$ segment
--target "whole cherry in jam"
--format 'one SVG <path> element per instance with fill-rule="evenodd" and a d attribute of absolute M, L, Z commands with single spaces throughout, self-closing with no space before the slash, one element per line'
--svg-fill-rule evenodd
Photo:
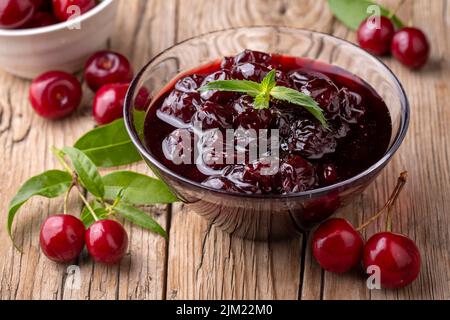
<path fill-rule="evenodd" d="M 85 235 L 86 246 L 89 253 L 95 261 L 108 264 L 114 264 L 119 262 L 126 252 L 128 245 L 128 237 L 125 230 L 121 224 L 113 220 L 106 219 L 97 221 L 88 228 Z"/>
<path fill-rule="evenodd" d="M 381 286 L 388 288 L 398 288 L 406 286 L 416 279 L 420 271 L 421 259 L 419 251 L 415 243 L 410 239 L 403 235 L 390 232 L 382 232 L 376 234 L 369 239 L 363 249 L 363 264 L 365 269 L 371 266 L 377 266 L 380 270 Z"/>
<path fill-rule="evenodd" d="M 123 107 L 124 101 L 129 84 L 125 83 L 118 83 L 116 84 L 108 84 L 102 87 L 96 94 L 94 98 L 93 107 L 93 116 L 97 123 L 101 125 L 109 123 L 123 116 Z"/>
<path fill-rule="evenodd" d="M 321 267 L 330 272 L 341 273 L 348 271 L 358 264 L 361 258 L 364 242 L 362 237 L 348 221 L 338 218 L 334 218 L 326 221 L 317 228 L 313 234 L 312 241 L 313 255 Z"/>
<path fill-rule="evenodd" d="M 390 49 L 391 43 L 395 30 L 392 20 L 388 18 L 380 15 L 379 20 L 366 19 L 362 21 L 358 29 L 357 33 L 357 37 L 360 47 L 373 54 L 378 55 L 383 55 L 388 53 Z M 379 21 L 379 25 L 375 24 Z"/>
<path fill-rule="evenodd" d="M 427 62 L 430 52 L 430 46 L 426 36 L 420 29 L 410 27 L 406 27 L 397 31 L 394 35 L 392 40 L 391 49 L 393 56 L 404 65 L 411 68 L 420 68 Z"/>
<path fill-rule="evenodd" d="M 40 231 L 40 245 L 43 252 L 50 260 L 60 262 L 68 262 L 79 256 L 84 246 L 85 228 L 82 222 L 77 218 L 71 215 L 54 215 L 47 218 L 42 225 Z"/>
<path fill-rule="evenodd" d="M 96 6 L 96 0 L 52 0 L 53 10 L 54 15 L 57 17 L 59 21 L 66 21 L 71 17 L 76 14 L 82 14 L 88 11 Z"/>
<path fill-rule="evenodd" d="M 82 91 L 80 83 L 77 78 L 70 74 L 60 71 L 49 71 L 34 79 L 29 90 L 29 99 L 34 110 L 41 116 L 45 118 L 54 119 L 61 118 L 73 112 L 80 104 L 82 96 Z"/>
<path fill-rule="evenodd" d="M 133 76 L 133 70 L 131 65 L 127 58 L 121 54 L 113 51 L 99 51 L 90 57 L 85 64 L 84 71 L 84 78 L 87 84 L 94 92 L 104 85 L 112 83 L 127 83 L 131 81 Z"/>
<path fill-rule="evenodd" d="M 0 28 L 6 29 L 10 29 L 19 28 L 23 26 L 29 22 L 33 17 L 38 7 L 40 0 L 2 0 L 0 3 Z"/>

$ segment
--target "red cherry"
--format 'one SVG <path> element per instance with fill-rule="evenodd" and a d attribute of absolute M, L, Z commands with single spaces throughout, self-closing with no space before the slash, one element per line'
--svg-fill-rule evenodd
<path fill-rule="evenodd" d="M 420 271 L 421 260 L 419 250 L 412 240 L 403 235 L 390 232 L 382 232 L 376 234 L 369 239 L 366 244 L 363 251 L 363 264 L 366 271 L 369 266 L 375 265 L 379 267 L 382 287 L 390 288 L 398 288 L 406 286 L 416 279 Z"/>
<path fill-rule="evenodd" d="M 101 125 L 109 123 L 123 116 L 123 109 L 124 101 L 129 84 L 126 83 L 122 84 L 108 84 L 102 87 L 96 94 L 94 98 L 93 109 L 93 115 L 97 123 Z"/>
<path fill-rule="evenodd" d="M 406 66 L 413 68 L 420 68 L 427 62 L 430 51 L 430 46 L 426 36 L 422 31 L 416 28 L 406 27 L 396 32 L 392 40 L 391 50 L 394 57 Z"/>
<path fill-rule="evenodd" d="M 382 55 L 388 53 L 390 49 L 392 38 L 394 34 L 395 30 L 394 26 L 391 20 L 387 17 L 381 16 L 379 21 L 381 25 L 377 26 L 371 23 L 371 19 L 366 19 L 362 21 L 358 29 L 357 33 L 357 37 L 360 47 L 373 54 Z"/>
<path fill-rule="evenodd" d="M 328 271 L 339 273 L 342 273 L 348 271 L 360 261 L 363 248 L 364 242 L 361 236 L 349 222 L 343 219 L 335 218 L 326 221 L 319 226 L 314 233 L 312 238 L 313 254 L 315 258 L 322 268 Z"/>
<path fill-rule="evenodd" d="M 133 70 L 127 58 L 120 54 L 112 51 L 100 51 L 91 56 L 87 61 L 85 65 L 84 77 L 88 85 L 94 92 L 104 85 L 112 83 L 127 83 L 131 81 L 133 77 Z"/>
<path fill-rule="evenodd" d="M 126 232 L 122 225 L 113 220 L 99 220 L 90 226 L 86 232 L 85 239 L 87 248 L 89 253 L 95 261 L 110 264 L 117 263 L 124 255 L 128 246 L 128 237 Z"/>
<path fill-rule="evenodd" d="M 23 26 L 30 21 L 35 13 L 40 2 L 39 0 L 2 0 L 0 3 L 0 28 L 11 29 L 18 28 Z"/>
<path fill-rule="evenodd" d="M 96 4 L 95 0 L 52 0 L 53 8 L 54 15 L 61 21 L 65 21 L 69 19 L 74 14 L 78 13 L 78 11 L 74 10 L 72 6 L 76 6 L 79 8 L 79 13 L 82 14 L 88 11 L 97 5 Z"/>
<path fill-rule="evenodd" d="M 37 28 L 51 25 L 55 24 L 59 22 L 51 13 L 43 11 L 40 11 L 35 13 L 35 14 L 29 22 L 25 24 L 22 28 L 26 29 L 31 28 Z"/>
<path fill-rule="evenodd" d="M 51 71 L 45 73 L 38 77 L 32 82 L 29 93 L 29 99 L 35 111 L 41 116 L 45 118 L 54 119 L 63 117 L 74 111 L 80 104 L 82 96 L 82 91 L 81 86 L 77 78 L 72 75 L 65 72 L 57 71 Z"/>
<path fill-rule="evenodd" d="M 40 245 L 43 252 L 50 259 L 59 262 L 68 262 L 79 256 L 84 246 L 85 228 L 82 222 L 77 218 L 71 215 L 54 215 L 47 218 L 41 226 L 40 235 Z"/>

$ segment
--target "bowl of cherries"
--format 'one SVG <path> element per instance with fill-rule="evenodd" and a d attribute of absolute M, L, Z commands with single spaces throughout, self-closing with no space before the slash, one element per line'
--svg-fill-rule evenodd
<path fill-rule="evenodd" d="M 250 239 L 286 238 L 308 229 L 326 219 L 361 193 L 374 180 L 403 142 L 409 122 L 409 105 L 404 90 L 395 75 L 379 60 L 357 46 L 332 36 L 307 30 L 278 27 L 253 27 L 231 29 L 210 33 L 187 40 L 164 51 L 150 61 L 135 77 L 125 98 L 124 115 L 127 129 L 135 145 L 149 166 L 172 190 L 189 207 L 225 231 Z"/>
<path fill-rule="evenodd" d="M 31 79 L 48 70 L 58 70 L 73 72 L 80 69 L 87 57 L 96 51 L 104 47 L 112 29 L 118 2 L 113 0 L 1 0 L 0 5 L 0 68 L 20 77 Z"/>

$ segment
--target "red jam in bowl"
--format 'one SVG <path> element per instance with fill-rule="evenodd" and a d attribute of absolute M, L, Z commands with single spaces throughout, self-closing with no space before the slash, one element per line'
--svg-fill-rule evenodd
<path fill-rule="evenodd" d="M 246 50 L 234 57 L 228 57 L 183 74 L 169 84 L 153 102 L 145 121 L 145 141 L 149 152 L 168 168 L 177 174 L 211 188 L 237 193 L 287 194 L 316 189 L 343 181 L 365 170 L 379 160 L 387 150 L 392 132 L 391 120 L 387 106 L 379 95 L 364 81 L 341 68 L 312 60 Z M 254 109 L 253 103 L 254 98 L 243 93 L 224 91 L 198 91 L 201 87 L 212 81 L 233 79 L 260 82 L 272 69 L 276 69 L 276 85 L 291 88 L 312 97 L 322 109 L 329 126 L 325 128 L 314 116 L 303 107 L 271 98 L 269 109 Z M 278 163 L 274 168 L 269 165 L 267 158 Z M 253 146 L 258 146 L 257 156 L 252 152 Z M 265 142 L 266 148 L 259 147 L 261 140 Z"/>

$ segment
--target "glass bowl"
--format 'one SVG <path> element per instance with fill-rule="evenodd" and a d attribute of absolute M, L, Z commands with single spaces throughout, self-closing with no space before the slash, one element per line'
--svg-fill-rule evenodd
<path fill-rule="evenodd" d="M 262 240 L 288 238 L 296 235 L 328 217 L 357 196 L 373 181 L 398 149 L 405 136 L 409 121 L 409 107 L 407 98 L 401 84 L 389 68 L 379 60 L 350 42 L 325 34 L 307 30 L 281 27 L 264 26 L 260 27 L 236 28 L 208 33 L 186 40 L 166 50 L 155 57 L 137 74 L 128 91 L 124 108 L 124 114 L 127 130 L 133 142 L 146 162 L 156 175 L 162 179 L 180 199 L 193 210 L 224 231 L 246 238 Z M 179 74 L 223 57 L 235 55 L 245 49 L 249 49 L 313 59 L 340 67 L 360 77 L 372 86 L 384 100 L 388 107 L 392 122 L 392 135 L 388 149 L 382 158 L 366 170 L 351 178 L 333 185 L 308 191 L 284 195 L 239 194 L 213 189 L 190 180 L 170 170 L 158 161 L 147 148 L 144 141 L 142 121 L 147 111 L 153 107 L 152 100 L 142 106 L 142 92 L 148 91 L 150 97 L 156 97 L 162 88 Z"/>

